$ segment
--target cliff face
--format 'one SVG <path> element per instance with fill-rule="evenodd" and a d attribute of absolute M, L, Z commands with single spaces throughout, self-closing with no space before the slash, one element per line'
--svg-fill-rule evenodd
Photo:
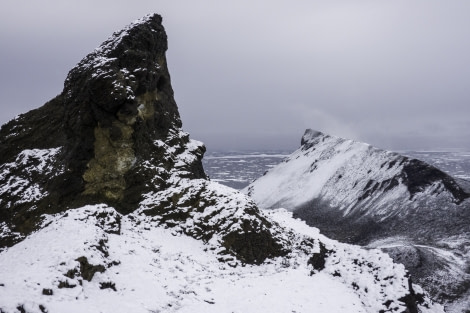
<path fill-rule="evenodd" d="M 171 144 L 177 151 L 190 141 L 187 136 L 175 136 L 182 125 L 174 98 L 166 62 L 167 38 L 159 17 L 155 15 L 142 21 L 138 21 L 112 36 L 97 49 L 82 60 L 69 74 L 65 82 L 63 94 L 65 111 L 64 120 L 67 142 L 64 152 L 68 170 L 76 175 L 66 175 L 62 183 L 74 186 L 74 190 L 80 190 L 82 195 L 119 205 L 124 211 L 139 201 L 133 195 L 142 193 L 145 182 L 141 177 L 157 174 L 147 172 L 141 167 L 142 161 L 158 159 L 164 152 L 153 144 L 157 140 L 172 140 Z M 195 153 L 198 157 L 193 164 L 188 164 L 187 175 L 191 178 L 205 178 L 200 159 L 205 149 L 201 146 Z M 168 168 L 173 166 L 168 159 L 164 165 Z"/>
<path fill-rule="evenodd" d="M 311 225 L 320 228 L 322 232 L 335 239 L 376 248 L 383 248 L 398 261 L 404 263 L 415 278 L 443 302 L 466 301 L 470 292 L 469 288 L 470 276 L 468 259 L 470 248 L 470 195 L 464 181 L 457 180 L 440 170 L 421 161 L 372 147 L 367 144 L 327 135 L 317 131 L 307 130 L 302 138 L 301 147 L 280 164 L 248 186 L 244 191 L 254 199 L 261 208 L 286 208 Z M 465 305 L 470 308 L 468 300 Z"/>
<path fill-rule="evenodd" d="M 43 107 L 28 113 L 2 127 L 2 162 L 12 161 L 17 154 L 25 149 L 61 148 L 61 159 L 66 173 L 61 173 L 62 180 L 58 180 L 57 184 L 67 185 L 70 194 L 86 194 L 95 195 L 111 200 L 121 200 L 125 199 L 124 192 L 130 184 L 125 182 L 125 175 L 138 160 L 149 159 L 154 152 L 153 141 L 157 139 L 165 139 L 170 131 L 181 127 L 178 111 L 174 100 L 165 58 L 167 46 L 166 36 L 159 17 L 153 16 L 137 22 L 114 34 L 98 48 L 83 59 L 69 74 L 65 82 L 63 92 Z M 204 177 L 203 168 L 199 165 L 199 176 Z M 61 190 L 62 194 L 68 196 L 67 191 Z"/>
<path fill-rule="evenodd" d="M 189 139 L 189 135 L 181 130 L 182 125 L 174 97 L 166 62 L 167 38 L 159 15 L 149 15 L 117 32 L 81 61 L 68 74 L 62 93 L 42 107 L 22 115 L 3 126 L 0 132 L 0 194 L 1 226 L 0 247 L 11 246 L 38 228 L 45 214 L 58 213 L 85 205 L 104 203 L 117 209 L 119 213 L 126 214 L 137 211 L 161 218 L 161 222 L 173 227 L 189 218 L 193 210 L 201 211 L 217 202 L 209 197 L 235 197 L 229 192 L 220 190 L 207 181 L 201 162 L 205 148 L 201 142 Z M 283 250 L 267 229 L 268 223 L 259 216 L 258 210 L 252 202 L 244 201 L 234 208 L 242 217 L 225 217 L 209 226 L 203 224 L 211 219 L 207 217 L 186 230 L 190 235 L 208 240 L 215 234 L 223 234 L 225 248 L 247 262 L 262 262 L 265 258 L 283 254 Z M 240 228 L 223 228 L 225 224 L 234 219 L 242 224 Z M 259 240 L 266 241 L 259 247 Z"/>
<path fill-rule="evenodd" d="M 174 166 L 172 159 L 162 160 L 165 151 L 154 143 L 158 140 L 167 141 L 176 152 L 181 152 L 190 141 L 188 135 L 180 132 L 181 123 L 177 107 L 174 99 L 165 57 L 167 39 L 159 15 L 152 15 L 144 18 L 115 33 L 98 48 L 87 56 L 68 74 L 62 93 L 42 107 L 22 115 L 3 126 L 0 132 L 0 163 L 4 164 L 0 182 L 4 191 L 0 199 L 2 210 L 2 220 L 11 226 L 12 231 L 23 235 L 29 233 L 35 226 L 41 213 L 52 213 L 87 203 L 108 203 L 115 206 L 123 213 L 135 210 L 143 194 L 153 189 L 165 188 L 164 183 L 149 186 L 148 178 L 160 175 L 143 166 L 147 160 L 168 169 Z M 205 150 L 202 144 L 197 147 L 193 145 L 194 159 L 185 165 L 187 178 L 206 178 L 200 160 Z"/>

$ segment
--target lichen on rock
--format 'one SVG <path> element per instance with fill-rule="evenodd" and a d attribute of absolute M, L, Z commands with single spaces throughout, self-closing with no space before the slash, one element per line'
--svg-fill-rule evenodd
<path fill-rule="evenodd" d="M 95 127 L 94 159 L 91 159 L 83 176 L 85 183 L 85 187 L 84 194 L 103 194 L 105 198 L 115 201 L 122 200 L 124 191 L 126 187 L 124 176 L 132 167 L 136 161 L 135 153 L 133 147 L 132 136 L 133 132 L 132 127 L 118 122 L 114 122 L 112 128 L 107 128 Z"/>

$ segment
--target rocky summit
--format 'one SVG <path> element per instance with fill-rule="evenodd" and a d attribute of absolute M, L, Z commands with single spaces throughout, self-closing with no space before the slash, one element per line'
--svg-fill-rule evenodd
<path fill-rule="evenodd" d="M 406 157 L 396 153 L 376 148 L 371 145 L 326 134 L 308 128 L 302 138 L 300 148 L 245 189 L 244 192 L 251 196 L 261 208 L 284 208 L 293 211 L 294 215 L 319 228 L 325 234 L 335 239 L 372 248 L 381 248 L 392 256 L 396 261 L 404 264 L 416 280 L 432 293 L 436 299 L 446 304 L 451 312 L 463 312 L 470 309 L 470 182 L 452 177 L 437 168 L 419 160 Z"/>
<path fill-rule="evenodd" d="M 160 175 L 164 181 L 164 173 L 152 173 L 151 169 L 143 167 L 145 159 L 168 169 L 173 166 L 173 161 L 162 158 L 165 150 L 154 143 L 158 140 L 169 143 L 175 149 L 175 153 L 181 152 L 189 141 L 188 136 L 180 131 L 181 123 L 177 107 L 174 99 L 165 57 L 167 38 L 158 16 L 154 16 L 143 21 L 139 21 L 116 33 L 86 57 L 68 73 L 62 93 L 39 109 L 26 113 L 1 128 L 0 154 L 2 163 L 18 162 L 23 165 L 15 168 L 16 176 L 28 176 L 28 167 L 40 161 L 19 153 L 43 149 L 43 168 L 54 168 L 54 174 L 38 171 L 34 187 L 26 182 L 12 186 L 18 191 L 1 198 L 2 205 L 8 206 L 10 216 L 27 206 L 35 205 L 40 211 L 47 212 L 58 206 L 71 207 L 80 203 L 101 202 L 111 203 L 123 211 L 132 211 L 141 199 L 140 195 L 147 191 L 148 177 Z M 205 148 L 200 144 L 190 152 L 195 158 L 185 165 L 187 176 L 191 178 L 205 178 L 200 160 Z M 28 189 L 32 194 L 30 199 L 19 201 L 14 196 L 24 192 Z M 7 175 L 2 179 L 10 179 Z"/>
<path fill-rule="evenodd" d="M 182 124 L 174 97 L 166 61 L 167 37 L 159 15 L 151 15 L 135 22 L 113 35 L 100 46 L 82 60 L 68 73 L 62 93 L 42 107 L 22 115 L 3 126 L 0 133 L 1 193 L 0 197 L 2 232 L 0 247 L 10 246 L 28 235 L 40 225 L 43 215 L 62 212 L 88 204 L 106 203 L 125 215 L 139 208 L 149 215 L 161 215 L 164 220 L 187 219 L 189 207 L 194 206 L 201 210 L 210 203 L 200 197 L 209 192 L 201 160 L 206 149 L 201 142 L 190 140 L 189 135 L 181 130 Z M 227 247 L 234 251 L 242 250 L 247 253 L 246 261 L 261 262 L 267 257 L 282 254 L 280 247 L 267 231 L 262 231 L 266 223 L 261 219 L 244 221 L 244 229 L 254 235 L 243 235 L 244 239 L 257 241 L 263 239 L 266 244 L 255 252 L 256 243 L 247 243 L 249 248 L 235 248 L 244 240 L 231 233 L 227 233 Z M 202 226 L 194 235 L 210 237 L 212 230 Z M 164 193 L 157 203 L 145 201 L 155 193 Z M 187 186 L 190 191 L 174 187 L 200 179 L 197 184 Z M 254 217 L 258 209 L 249 203 L 243 210 L 251 210 Z"/>
<path fill-rule="evenodd" d="M 41 107 L 22 115 L 2 126 L 0 133 L 0 312 L 277 312 L 310 311 L 313 307 L 316 312 L 443 312 L 441 306 L 433 303 L 419 285 L 414 284 L 403 266 L 378 250 L 367 250 L 334 241 L 319 234 L 318 230 L 292 218 L 292 214 L 283 210 L 264 212 L 246 195 L 208 180 L 200 163 L 206 148 L 183 131 L 166 63 L 167 38 L 159 14 L 146 16 L 115 33 L 71 70 L 66 79 L 62 93 Z"/>

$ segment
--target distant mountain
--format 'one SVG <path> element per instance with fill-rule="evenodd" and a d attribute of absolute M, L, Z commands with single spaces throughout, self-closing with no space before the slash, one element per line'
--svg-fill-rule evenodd
<path fill-rule="evenodd" d="M 282 207 L 292 211 L 310 225 L 317 227 L 326 235 L 339 240 L 364 246 L 384 249 L 397 261 L 405 264 L 415 278 L 437 298 L 449 306 L 449 310 L 457 312 L 462 308 L 470 311 L 470 182 L 460 179 L 455 179 L 442 171 L 421 161 L 375 148 L 367 144 L 328 135 L 308 129 L 302 138 L 301 147 L 280 164 L 252 183 L 243 191 L 253 198 L 260 207 L 265 209 Z"/>
<path fill-rule="evenodd" d="M 320 235 L 317 230 L 293 219 L 290 213 L 284 211 L 262 212 L 248 196 L 208 180 L 200 163 L 205 149 L 202 143 L 191 139 L 182 129 L 166 63 L 167 38 L 159 14 L 144 17 L 113 35 L 68 73 L 62 93 L 42 107 L 22 115 L 1 127 L 0 133 L 0 312 L 262 312 L 289 312 L 311 310 L 322 312 L 442 312 L 442 306 L 433 304 L 419 286 L 413 285 L 406 269 L 378 250 L 369 251 L 336 242 Z"/>

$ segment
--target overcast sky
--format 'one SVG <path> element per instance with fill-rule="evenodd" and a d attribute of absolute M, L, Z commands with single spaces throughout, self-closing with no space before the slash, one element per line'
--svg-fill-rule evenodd
<path fill-rule="evenodd" d="M 173 87 L 185 130 L 195 139 L 203 141 L 210 150 L 225 149 L 296 149 L 304 130 L 310 128 L 394 150 L 414 149 L 419 150 L 458 148 L 470 150 L 470 0 L 369 0 L 282 1 L 278 0 L 183 1 L 59 0 L 2 0 L 0 4 L 0 124 L 5 123 L 16 115 L 40 106 L 61 92 L 68 71 L 115 31 L 148 13 L 161 13 L 169 39 L 168 61 Z"/>

